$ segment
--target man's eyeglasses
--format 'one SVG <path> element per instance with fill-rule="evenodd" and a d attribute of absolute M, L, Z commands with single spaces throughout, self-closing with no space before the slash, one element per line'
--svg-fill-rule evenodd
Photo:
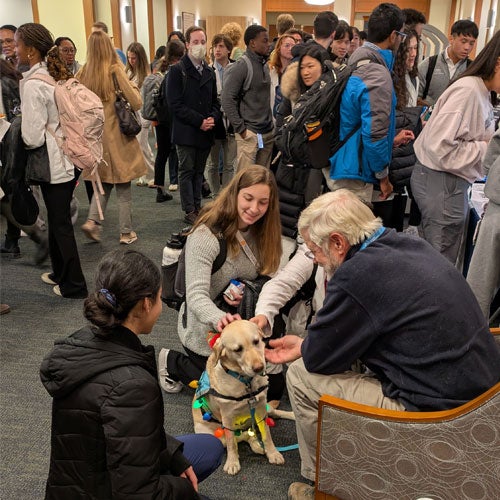
<path fill-rule="evenodd" d="M 6 38 L 8 39 L 0 40 L 0 44 L 6 45 L 9 44 L 14 44 L 15 42 L 15 40 L 14 39 Z"/>
<path fill-rule="evenodd" d="M 404 42 L 404 41 L 407 37 L 408 35 L 406 33 L 400 32 L 395 30 L 395 33 L 401 37 L 401 41 Z"/>

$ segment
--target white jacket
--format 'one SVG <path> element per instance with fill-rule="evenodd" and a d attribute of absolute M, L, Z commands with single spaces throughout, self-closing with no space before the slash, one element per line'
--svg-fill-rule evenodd
<path fill-rule="evenodd" d="M 263 333 L 267 335 L 271 333 L 275 317 L 279 311 L 296 293 L 306 282 L 310 277 L 314 268 L 314 261 L 305 255 L 308 250 L 305 244 L 300 244 L 295 254 L 285 266 L 269 281 L 263 286 L 256 306 L 255 315 L 263 315 L 267 318 L 269 325 L 269 330 Z M 312 302 L 312 308 L 314 315 L 322 307 L 325 296 L 325 275 L 323 267 L 318 266 L 315 279 L 316 285 Z M 297 312 L 295 305 L 290 312 L 290 316 L 287 328 L 289 328 L 291 333 L 301 334 L 305 328 L 305 320 L 307 320 L 308 312 L 304 315 Z M 293 318 L 294 313 L 301 317 Z M 292 321 L 292 327 L 289 321 Z"/>
<path fill-rule="evenodd" d="M 48 75 L 46 64 L 43 62 L 34 66 L 28 71 L 23 74 L 23 78 L 20 82 L 20 87 L 22 122 L 21 131 L 23 140 L 29 149 L 40 147 L 46 142 L 50 166 L 51 184 L 57 184 L 71 181 L 74 177 L 74 166 L 57 145 L 56 141 L 47 129 L 48 126 L 57 136 L 62 137 L 62 133 L 59 122 L 59 116 L 54 97 L 54 87 L 40 80 L 28 78 L 37 73 Z"/>
<path fill-rule="evenodd" d="M 453 174 L 466 180 L 471 183 L 484 176 L 482 166 L 482 162 L 486 152 L 487 146 L 494 132 L 494 115 L 489 92 L 481 78 L 469 76 L 461 78 L 451 85 L 441 96 L 436 103 L 431 117 L 414 143 L 414 149 L 419 162 L 430 169 L 446 172 Z"/>

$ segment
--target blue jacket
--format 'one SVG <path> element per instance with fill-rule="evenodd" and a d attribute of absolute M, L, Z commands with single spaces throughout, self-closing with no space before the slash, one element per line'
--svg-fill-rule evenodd
<path fill-rule="evenodd" d="M 216 122 L 221 115 L 219 102 L 217 96 L 216 79 L 214 71 L 204 63 L 202 74 L 195 68 L 187 54 L 181 59 L 185 69 L 185 77 L 183 73 L 183 68 L 179 63 L 172 66 L 167 75 L 167 102 L 173 116 L 172 131 L 172 142 L 177 145 L 190 146 L 200 149 L 210 148 L 214 141 L 214 130 L 203 131 L 199 128 L 205 118 L 213 117 Z"/>
<path fill-rule="evenodd" d="M 330 178 L 335 179 L 355 179 L 370 183 L 374 183 L 387 176 L 392 154 L 392 147 L 395 131 L 395 112 L 396 100 L 390 71 L 393 63 L 393 53 L 389 50 L 382 50 L 367 41 L 362 47 L 355 51 L 349 60 L 349 64 L 356 67 L 348 81 L 342 96 L 340 108 L 340 140 L 344 140 L 352 130 L 356 130 L 346 143 L 330 160 Z"/>

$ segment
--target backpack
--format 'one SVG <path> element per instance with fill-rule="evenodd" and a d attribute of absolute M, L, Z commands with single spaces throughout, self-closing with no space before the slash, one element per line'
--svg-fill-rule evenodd
<path fill-rule="evenodd" d="M 422 96 L 422 99 L 425 100 L 428 94 L 429 89 L 433 74 L 438 60 L 439 54 L 434 55 L 429 57 L 429 63 L 425 79 L 425 85 Z M 467 69 L 472 61 L 468 57 L 466 60 L 466 67 Z"/>
<path fill-rule="evenodd" d="M 179 310 L 186 297 L 185 264 L 185 245 L 190 228 L 189 227 L 182 230 L 178 233 L 173 233 L 167 243 L 163 250 L 162 269 L 162 300 L 168 307 Z M 212 275 L 220 269 L 226 260 L 227 252 L 226 240 L 222 237 L 218 237 L 220 248 L 218 256 L 213 263 L 211 273 Z"/>
<path fill-rule="evenodd" d="M 145 78 L 141 90 L 143 104 L 141 112 L 144 119 L 152 121 L 158 121 L 155 103 L 158 99 L 159 89 L 164 78 L 165 77 L 158 73 L 149 75 Z"/>
<path fill-rule="evenodd" d="M 246 76 L 243 85 L 241 93 L 242 98 L 248 91 L 250 89 L 253 77 L 253 67 L 252 63 L 250 59 L 245 52 L 242 56 L 228 67 L 227 68 L 224 73 L 225 80 L 231 73 L 231 72 L 235 70 L 233 69 L 239 65 L 245 64 L 247 68 L 246 72 Z"/>
<path fill-rule="evenodd" d="M 102 101 L 98 96 L 75 78 L 56 82 L 51 76 L 37 73 L 28 79 L 37 79 L 54 86 L 54 97 L 58 112 L 62 136 L 56 136 L 55 132 L 47 126 L 47 131 L 53 136 L 63 155 L 67 156 L 74 165 L 81 170 L 86 170 L 90 172 L 94 193 L 98 188 L 100 193 L 104 194 L 97 168 L 103 160 L 103 152 L 102 139 L 104 127 L 104 113 Z M 96 197 L 98 209 L 101 220 L 104 219 L 98 197 Z"/>
<path fill-rule="evenodd" d="M 171 123 L 171 115 L 166 96 L 167 92 L 168 79 L 170 71 L 168 71 L 163 78 L 159 86 L 152 91 L 152 105 L 155 111 L 157 121 L 161 123 Z M 184 94 L 187 86 L 187 73 L 184 64 L 181 59 L 177 64 L 178 64 L 181 70 L 183 90 L 182 88 L 182 94 Z"/>
<path fill-rule="evenodd" d="M 343 146 L 355 131 L 351 132 L 343 141 L 339 141 L 340 110 L 341 96 L 354 67 L 342 66 L 334 69 L 329 60 L 324 63 L 330 68 L 310 88 L 299 97 L 291 115 L 285 118 L 283 125 L 277 135 L 275 142 L 283 157 L 282 161 L 286 164 L 308 168 L 320 169 L 328 166 L 330 157 Z"/>

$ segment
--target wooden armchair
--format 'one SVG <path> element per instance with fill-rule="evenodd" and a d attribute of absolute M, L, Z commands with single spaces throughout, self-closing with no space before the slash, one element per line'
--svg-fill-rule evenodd
<path fill-rule="evenodd" d="M 488 500 L 500 497 L 500 382 L 479 397 L 455 409 L 435 412 L 410 412 L 386 410 L 353 403 L 330 396 L 324 396 L 320 399 L 319 408 L 315 499 L 358 500 L 416 500 L 423 497 L 437 500 L 478 499 Z M 500 329 L 495 330 L 496 339 L 500 344 Z"/>

